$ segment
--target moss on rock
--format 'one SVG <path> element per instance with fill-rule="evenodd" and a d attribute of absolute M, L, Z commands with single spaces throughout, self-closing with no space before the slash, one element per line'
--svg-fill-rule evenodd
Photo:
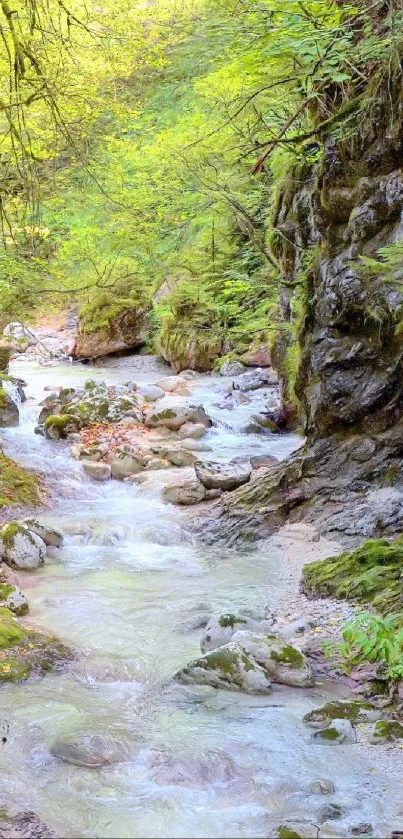
<path fill-rule="evenodd" d="M 362 719 L 368 719 L 372 714 L 376 715 L 378 713 L 374 707 L 368 702 L 357 700 L 351 701 L 338 701 L 330 702 L 321 707 L 308 712 L 303 718 L 304 722 L 310 725 L 324 724 L 335 719 L 347 719 L 353 724 Z"/>
<path fill-rule="evenodd" d="M 43 675 L 61 666 L 74 657 L 74 651 L 57 639 L 22 625 L 18 622 L 9 609 L 0 607 L 0 682 L 19 681 L 27 678 L 30 674 Z"/>
<path fill-rule="evenodd" d="M 0 506 L 4 506 L 8 507 L 13 505 L 24 506 L 38 506 L 40 502 L 39 491 L 39 482 L 36 476 L 28 473 L 20 466 L 12 460 L 4 455 L 0 453 Z"/>
<path fill-rule="evenodd" d="M 403 542 L 398 539 L 392 542 L 385 539 L 368 540 L 357 549 L 331 558 L 310 563 L 303 568 L 302 589 L 308 596 L 331 596 L 343 599 L 351 599 L 366 603 L 370 603 L 382 614 L 401 611 L 403 607 L 403 582 L 401 578 L 401 570 L 403 562 Z"/>

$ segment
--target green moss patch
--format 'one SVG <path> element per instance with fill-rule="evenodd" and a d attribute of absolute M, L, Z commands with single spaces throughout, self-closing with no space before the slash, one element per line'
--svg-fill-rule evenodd
<path fill-rule="evenodd" d="M 38 506 L 40 502 L 39 491 L 39 482 L 36 476 L 29 474 L 12 460 L 4 455 L 0 453 L 0 506 L 4 506 L 8 507 L 13 505 L 24 506 Z"/>
<path fill-rule="evenodd" d="M 273 650 L 270 654 L 270 658 L 280 664 L 285 664 L 289 665 L 295 669 L 303 668 L 304 662 L 304 658 L 301 652 L 297 650 L 297 649 L 290 645 L 286 645 L 281 651 L 277 651 Z"/>
<path fill-rule="evenodd" d="M 43 675 L 61 666 L 74 657 L 74 652 L 61 642 L 54 638 L 45 635 L 21 624 L 16 619 L 8 608 L 0 607 L 0 682 L 19 681 L 26 678 L 31 674 Z"/>
<path fill-rule="evenodd" d="M 370 703 L 361 701 L 334 701 L 326 704 L 320 708 L 315 709 L 305 715 L 303 719 L 305 723 L 311 724 L 322 723 L 336 719 L 346 719 L 354 724 L 360 717 L 362 713 L 366 711 L 370 712 L 374 710 Z"/>
<path fill-rule="evenodd" d="M 371 604 L 382 614 L 403 611 L 403 581 L 401 577 L 403 562 L 403 541 L 398 540 L 391 542 L 386 539 L 368 540 L 357 549 L 332 558 L 311 563 L 303 568 L 302 589 L 309 596 L 331 596 L 342 599 L 349 599 Z"/>
<path fill-rule="evenodd" d="M 393 742 L 397 740 L 403 740 L 403 726 L 400 722 L 393 720 L 380 720 L 376 722 L 372 731 L 371 741 L 374 745 L 377 742 Z"/>
<path fill-rule="evenodd" d="M 232 614 L 226 614 L 219 617 L 219 625 L 223 628 L 231 627 L 232 628 L 237 624 L 245 624 L 248 622 L 244 619 L 236 616 Z"/>

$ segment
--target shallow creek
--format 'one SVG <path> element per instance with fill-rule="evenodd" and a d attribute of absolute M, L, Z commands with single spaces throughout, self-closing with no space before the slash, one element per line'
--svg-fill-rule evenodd
<path fill-rule="evenodd" d="M 377 747 L 345 746 L 311 745 L 311 732 L 300 723 L 304 713 L 327 698 L 331 686 L 305 690 L 275 687 L 268 698 L 180 685 L 169 680 L 179 667 L 199 653 L 199 633 L 188 628 L 196 612 L 235 611 L 238 607 L 280 609 L 288 603 L 286 581 L 281 572 L 282 552 L 270 542 L 238 552 L 201 546 L 188 531 L 189 513 L 160 502 L 160 477 L 147 489 L 116 481 L 97 485 L 84 476 L 81 465 L 71 458 L 68 444 L 52 443 L 32 433 L 46 385 L 77 385 L 89 377 L 116 383 L 131 380 L 150 383 L 168 372 L 152 358 L 134 357 L 101 366 L 62 365 L 48 369 L 19 360 L 11 372 L 28 380 L 27 401 L 21 408 L 21 426 L 3 432 L 7 451 L 22 464 L 41 471 L 57 491 L 54 510 L 42 518 L 60 527 L 65 534 L 65 547 L 40 570 L 20 579 L 31 603 L 29 620 L 88 652 L 69 672 L 1 689 L 1 720 L 10 723 L 9 742 L 0 749 L 1 802 L 32 810 L 67 837 L 268 837 L 286 819 L 312 819 L 328 798 L 306 794 L 307 786 L 317 778 L 331 778 L 337 789 L 332 799 L 344 806 L 345 814 L 326 835 L 349 835 L 349 825 L 371 821 L 377 836 L 400 826 L 396 820 L 401 798 L 401 777 L 393 777 L 390 765 L 377 767 Z M 301 443 L 295 435 L 265 438 L 237 433 L 254 408 L 247 404 L 229 411 L 218 408 L 229 384 L 219 377 L 197 376 L 191 380 L 192 398 L 221 423 L 204 438 L 213 450 L 210 458 L 226 460 L 245 453 L 287 455 Z M 125 742 L 127 759 L 114 766 L 95 770 L 69 765 L 50 755 L 48 746 L 56 736 L 77 731 L 107 733 Z"/>

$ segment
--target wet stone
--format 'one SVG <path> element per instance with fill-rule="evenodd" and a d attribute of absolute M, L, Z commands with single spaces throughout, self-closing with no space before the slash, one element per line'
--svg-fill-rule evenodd
<path fill-rule="evenodd" d="M 129 756 L 127 747 L 118 741 L 105 735 L 97 734 L 82 734 L 79 733 L 63 736 L 55 740 L 51 747 L 51 754 L 67 763 L 88 768 L 97 768 L 114 764 L 127 760 Z"/>

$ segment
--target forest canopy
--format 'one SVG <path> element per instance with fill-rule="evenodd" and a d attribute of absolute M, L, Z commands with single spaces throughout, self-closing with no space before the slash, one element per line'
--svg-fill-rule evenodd
<path fill-rule="evenodd" d="M 195 333 L 205 341 L 232 349 L 276 324 L 279 290 L 286 279 L 276 256 L 276 231 L 271 220 L 280 182 L 293 166 L 319 160 L 329 131 L 355 135 L 358 112 L 369 105 L 360 94 L 370 72 L 375 79 L 399 50 L 399 7 L 380 2 L 341 3 L 337 0 L 178 0 L 84 2 L 79 0 L 0 0 L 0 35 L 1 211 L 0 302 L 2 318 L 63 299 L 79 299 L 88 330 L 104 324 L 119 311 L 155 299 L 152 320 L 154 335 L 161 340 L 181 323 L 181 341 Z M 373 23 L 378 16 L 385 21 L 380 35 Z"/>

